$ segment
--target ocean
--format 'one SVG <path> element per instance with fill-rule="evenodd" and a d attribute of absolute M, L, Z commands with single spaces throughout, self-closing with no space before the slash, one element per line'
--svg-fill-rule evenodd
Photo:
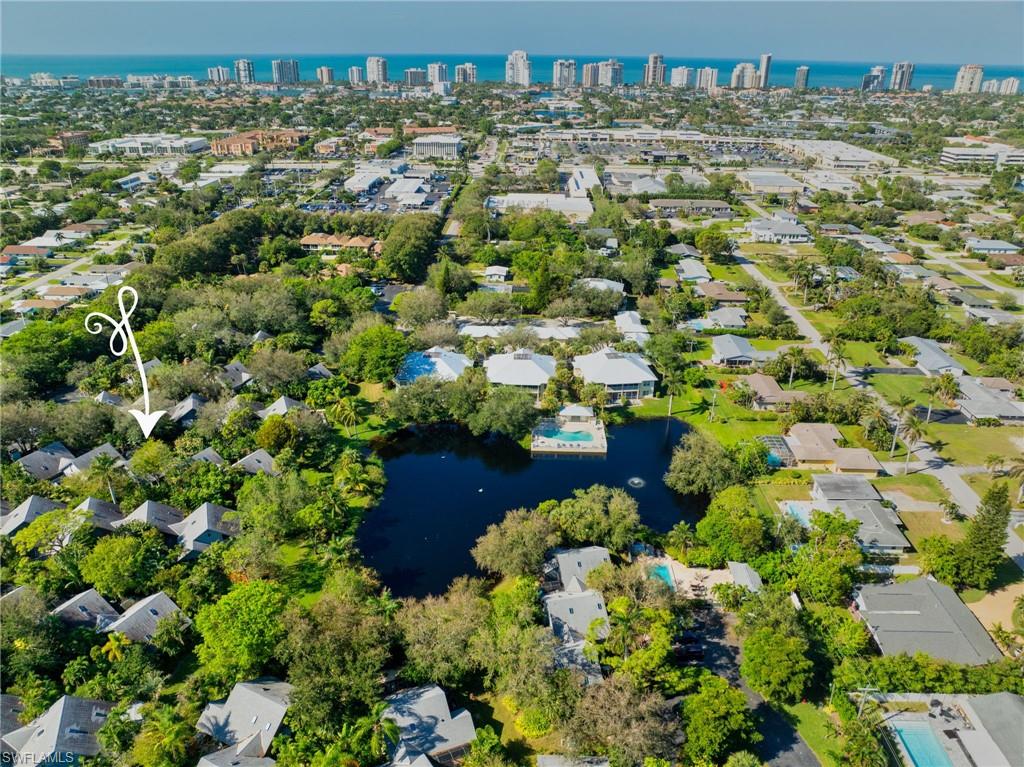
<path fill-rule="evenodd" d="M 0 55 L 0 75 L 25 78 L 35 72 L 48 72 L 57 76 L 76 75 L 82 78 L 98 75 L 190 75 L 199 80 L 205 79 L 208 67 L 222 65 L 230 67 L 234 59 L 247 58 L 253 60 L 258 81 L 271 81 L 271 60 L 283 58 L 298 58 L 302 80 L 314 80 L 316 67 L 332 66 L 336 80 L 346 80 L 348 67 L 355 65 L 365 67 L 366 54 L 279 54 L 271 55 L 211 54 L 207 55 L 74 55 Z M 859 88 L 863 76 L 872 66 L 882 63 L 887 67 L 887 79 L 891 72 L 892 62 L 829 62 L 773 60 L 769 83 L 774 86 L 792 86 L 796 67 L 806 65 L 810 67 L 809 87 Z M 447 64 L 449 77 L 453 79 L 455 65 L 466 62 L 476 63 L 480 81 L 504 81 L 505 55 L 454 54 L 369 54 L 386 56 L 391 80 L 402 80 L 403 69 L 415 67 L 425 68 L 429 62 L 439 61 Z M 912 85 L 916 90 L 929 83 L 938 91 L 952 88 L 959 65 L 917 63 Z M 727 85 L 734 65 L 744 60 L 757 64 L 757 59 L 718 59 L 665 57 L 666 70 L 677 66 L 718 67 L 720 85 Z M 572 56 L 537 56 L 531 56 L 534 81 L 550 83 L 553 61 Z M 617 57 L 623 63 L 626 83 L 641 81 L 646 57 Z M 1024 68 L 1012 66 L 985 66 L 985 78 L 1024 77 Z M 611 56 L 577 56 L 577 73 L 581 76 L 583 63 L 605 59 Z"/>

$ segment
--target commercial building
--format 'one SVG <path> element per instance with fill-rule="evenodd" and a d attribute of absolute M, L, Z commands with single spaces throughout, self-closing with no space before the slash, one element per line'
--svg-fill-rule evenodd
<path fill-rule="evenodd" d="M 123 84 L 122 79 L 118 76 L 90 76 L 86 82 L 86 87 L 93 89 L 110 89 L 121 88 Z"/>
<path fill-rule="evenodd" d="M 841 141 L 829 140 L 794 139 L 779 142 L 781 146 L 801 159 L 813 159 L 818 167 L 836 170 L 856 170 L 879 169 L 896 166 L 900 163 L 894 158 Z"/>
<path fill-rule="evenodd" d="M 468 62 L 455 66 L 455 83 L 477 83 L 477 68 L 475 64 Z"/>
<path fill-rule="evenodd" d="M 649 55 L 647 64 L 645 64 L 643 72 L 643 84 L 647 86 L 658 85 L 663 85 L 665 81 L 665 73 L 666 69 L 663 56 L 658 53 L 653 53 Z"/>
<path fill-rule="evenodd" d="M 694 88 L 694 68 L 682 66 L 671 69 L 670 84 L 672 87 L 687 88 Z"/>
<path fill-rule="evenodd" d="M 231 81 L 232 77 L 231 69 L 224 66 L 215 66 L 207 68 L 207 79 L 212 82 L 218 84 L 229 82 Z"/>
<path fill-rule="evenodd" d="M 427 71 L 422 68 L 408 68 L 404 70 L 403 79 L 404 84 L 411 87 L 427 85 Z"/>
<path fill-rule="evenodd" d="M 886 70 L 884 66 L 874 66 L 862 79 L 861 90 L 867 92 L 882 92 L 885 88 L 885 78 Z"/>
<path fill-rule="evenodd" d="M 893 91 L 908 91 L 912 89 L 912 83 L 915 67 L 913 63 L 905 61 L 894 63 L 890 82 L 889 89 Z"/>
<path fill-rule="evenodd" d="M 384 84 L 388 82 L 388 63 L 385 58 L 376 56 L 367 57 L 366 64 L 366 78 L 369 83 L 376 84 Z"/>
<path fill-rule="evenodd" d="M 450 80 L 448 74 L 448 67 L 446 63 L 442 62 L 433 62 L 428 64 L 427 69 L 427 79 L 430 83 L 447 82 Z"/>
<path fill-rule="evenodd" d="M 696 70 L 696 89 L 709 92 L 718 88 L 718 77 L 719 73 L 717 68 L 707 67 Z"/>
<path fill-rule="evenodd" d="M 802 64 L 801 66 L 796 67 L 794 81 L 794 90 L 800 91 L 808 88 L 809 73 L 810 67 Z"/>
<path fill-rule="evenodd" d="M 560 194 L 528 193 L 513 192 L 503 195 L 489 197 L 486 203 L 487 207 L 500 213 L 515 209 L 528 211 L 537 210 L 549 210 L 561 213 L 574 223 L 580 223 L 587 220 L 595 212 L 591 203 L 587 198 L 576 198 Z"/>
<path fill-rule="evenodd" d="M 330 84 L 334 82 L 334 71 L 332 67 L 324 66 L 316 68 L 316 79 L 322 84 Z"/>
<path fill-rule="evenodd" d="M 804 189 L 804 184 L 781 172 L 765 171 L 750 171 L 740 175 L 752 193 L 763 195 L 773 194 L 778 195 L 788 195 L 793 192 L 802 193 Z"/>
<path fill-rule="evenodd" d="M 558 88 L 569 88 L 574 86 L 576 82 L 576 61 L 572 59 L 558 59 L 553 63 L 552 82 L 553 87 Z"/>
<path fill-rule="evenodd" d="M 591 189 L 595 187 L 601 187 L 602 183 L 600 178 L 592 167 L 575 168 L 569 179 L 567 186 L 567 190 L 570 197 L 586 198 Z"/>
<path fill-rule="evenodd" d="M 419 136 L 412 141 L 414 159 L 432 159 L 457 160 L 463 148 L 463 142 L 460 136 L 453 134 Z"/>
<path fill-rule="evenodd" d="M 968 64 L 960 67 L 957 74 L 952 91 L 955 94 L 968 94 L 980 92 L 984 74 L 984 70 L 982 66 L 977 64 Z"/>
<path fill-rule="evenodd" d="M 615 87 L 624 84 L 624 64 L 613 58 L 599 63 L 598 84 L 603 87 Z"/>
<path fill-rule="evenodd" d="M 505 83 L 510 84 L 528 87 L 532 80 L 532 64 L 526 51 L 522 50 L 515 50 L 507 57 L 505 71 Z"/>
<path fill-rule="evenodd" d="M 769 86 L 771 63 L 772 63 L 772 53 L 765 53 L 760 56 L 759 67 L 757 74 L 757 86 L 762 89 L 767 89 Z"/>
<path fill-rule="evenodd" d="M 730 81 L 730 87 L 734 89 L 748 89 L 757 87 L 759 80 L 757 71 L 752 63 L 744 62 L 736 65 L 733 70 Z"/>
<path fill-rule="evenodd" d="M 234 62 L 235 80 L 241 84 L 250 84 L 256 82 L 254 71 L 254 65 L 252 61 L 247 59 L 239 59 Z"/>
<path fill-rule="evenodd" d="M 347 78 L 350 85 L 359 85 L 364 84 L 366 80 L 363 67 L 357 66 L 352 66 L 348 68 Z"/>
<path fill-rule="evenodd" d="M 254 130 L 240 133 L 214 140 L 211 148 L 214 155 L 223 156 L 250 156 L 264 150 L 287 149 L 295 149 L 308 138 L 308 134 L 292 129 L 272 131 Z"/>
<path fill-rule="evenodd" d="M 108 139 L 88 144 L 88 153 L 93 154 L 112 154 L 139 157 L 165 155 L 185 155 L 205 151 L 211 147 L 204 137 L 182 137 L 177 134 L 132 134 L 120 138 Z"/>
<path fill-rule="evenodd" d="M 297 60 L 291 59 L 286 60 L 276 60 L 272 61 L 272 79 L 275 84 L 292 84 L 300 82 L 299 64 Z"/>
<path fill-rule="evenodd" d="M 598 62 L 593 62 L 584 64 L 582 70 L 582 85 L 585 89 L 599 86 L 599 78 L 600 70 Z"/>

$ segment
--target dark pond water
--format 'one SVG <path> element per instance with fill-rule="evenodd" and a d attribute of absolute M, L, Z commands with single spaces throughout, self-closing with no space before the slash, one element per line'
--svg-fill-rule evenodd
<path fill-rule="evenodd" d="M 518 445 L 505 441 L 483 441 L 455 428 L 404 434 L 377 450 L 384 459 L 388 482 L 381 504 L 368 515 L 360 530 L 359 544 L 368 565 L 372 566 L 397 596 L 418 596 L 442 593 L 456 576 L 478 572 L 469 551 L 489 524 L 500 521 L 508 509 L 535 506 L 544 500 L 569 497 L 574 489 L 599 484 L 624 488 L 637 499 L 642 522 L 655 530 L 666 531 L 682 518 L 694 522 L 704 510 L 703 500 L 676 495 L 661 480 L 685 427 L 679 421 L 643 420 L 610 429 L 608 457 L 534 459 Z M 629 486 L 629 479 L 642 479 L 642 487 Z"/>

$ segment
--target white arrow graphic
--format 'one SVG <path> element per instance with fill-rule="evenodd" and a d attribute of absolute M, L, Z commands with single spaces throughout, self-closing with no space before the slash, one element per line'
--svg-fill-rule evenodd
<path fill-rule="evenodd" d="M 101 312 L 93 312 L 87 315 L 84 322 L 88 332 L 95 335 L 103 332 L 104 322 L 110 323 L 113 331 L 111 335 L 109 346 L 114 357 L 121 357 L 131 350 L 141 381 L 145 413 L 134 409 L 129 410 L 139 424 L 144 436 L 148 438 L 156 424 L 166 411 L 157 411 L 150 414 L 150 401 L 147 377 L 129 320 L 138 303 L 138 292 L 128 285 L 118 289 L 117 298 L 121 321 L 116 321 L 108 315 Z M 125 302 L 125 295 L 131 295 L 131 306 L 126 309 Z"/>

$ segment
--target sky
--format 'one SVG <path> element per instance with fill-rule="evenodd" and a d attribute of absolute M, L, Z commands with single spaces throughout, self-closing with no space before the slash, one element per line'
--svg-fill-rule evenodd
<path fill-rule="evenodd" d="M 373 2 L 278 0 L 274 1 L 88 0 L 3 0 L 0 10 L 0 48 L 6 54 L 191 54 L 434 53 L 501 54 L 518 47 L 536 55 L 645 55 L 654 50 L 671 57 L 727 57 L 771 51 L 777 59 L 820 61 L 908 60 L 932 63 L 1024 64 L 1024 3 L 981 0 L 805 0 L 787 3 L 768 0 L 719 0 L 699 2 L 500 0 Z"/>

